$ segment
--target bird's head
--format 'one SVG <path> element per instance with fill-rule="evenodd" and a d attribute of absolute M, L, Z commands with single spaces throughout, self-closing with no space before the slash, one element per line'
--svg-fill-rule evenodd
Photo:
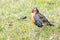
<path fill-rule="evenodd" d="M 35 14 L 39 12 L 39 10 L 35 7 L 32 11 L 32 13 L 36 13 Z"/>

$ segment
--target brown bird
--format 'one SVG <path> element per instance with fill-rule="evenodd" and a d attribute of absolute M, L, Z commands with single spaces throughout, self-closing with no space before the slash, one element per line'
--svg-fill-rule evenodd
<path fill-rule="evenodd" d="M 32 17 L 32 22 L 39 27 L 42 27 L 43 25 L 54 26 L 54 25 L 50 23 L 46 17 L 40 13 L 38 12 L 40 11 L 36 8 L 35 7 L 32 11 L 32 15 L 31 13 Z"/>

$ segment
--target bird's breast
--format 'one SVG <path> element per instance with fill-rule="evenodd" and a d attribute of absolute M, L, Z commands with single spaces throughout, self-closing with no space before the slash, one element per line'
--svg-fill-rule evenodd
<path fill-rule="evenodd" d="M 35 15 L 33 12 L 31 15 L 32 23 L 35 23 L 34 17 Z"/>

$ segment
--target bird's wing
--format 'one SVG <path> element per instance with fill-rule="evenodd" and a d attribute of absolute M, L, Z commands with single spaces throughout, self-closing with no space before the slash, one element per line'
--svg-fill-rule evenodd
<path fill-rule="evenodd" d="M 49 22 L 48 20 L 44 15 L 40 14 L 38 15 L 42 22 L 46 24 L 50 23 Z"/>
<path fill-rule="evenodd" d="M 45 16 L 41 14 L 39 14 L 40 20 L 42 21 L 43 25 L 46 25 L 53 26 L 55 25 L 51 24 Z"/>

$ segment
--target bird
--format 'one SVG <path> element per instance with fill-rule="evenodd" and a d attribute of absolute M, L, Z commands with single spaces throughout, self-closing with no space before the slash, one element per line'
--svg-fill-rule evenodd
<path fill-rule="evenodd" d="M 32 24 L 33 22 L 36 26 L 41 27 L 44 25 L 53 26 L 54 26 L 54 25 L 50 23 L 46 17 L 42 14 L 41 14 L 37 8 L 36 6 L 35 9 L 34 7 L 31 14 Z"/>

